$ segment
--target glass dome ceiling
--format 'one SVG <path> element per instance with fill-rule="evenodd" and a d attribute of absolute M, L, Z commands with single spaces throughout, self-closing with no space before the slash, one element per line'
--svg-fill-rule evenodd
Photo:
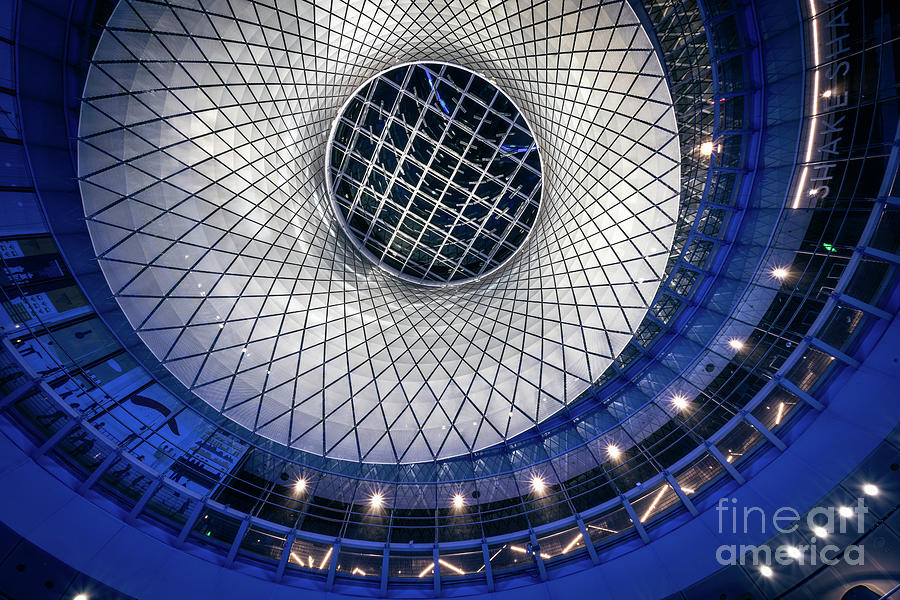
<path fill-rule="evenodd" d="M 363 86 L 342 110 L 328 147 L 329 186 L 337 210 L 352 239 L 363 253 L 392 272 L 424 284 L 442 284 L 463 281 L 489 273 L 512 256 L 526 239 L 536 219 L 540 203 L 541 165 L 535 141 L 522 115 L 505 94 L 483 78 L 460 67 L 437 63 L 394 67 Z"/>
<path fill-rule="evenodd" d="M 271 41 L 277 17 L 261 11 L 250 22 L 217 14 L 216 38 L 207 37 L 204 17 L 188 7 L 121 3 L 100 40 L 86 81 L 79 133 L 79 176 L 90 236 L 105 277 L 128 321 L 157 359 L 190 391 L 233 422 L 281 444 L 332 458 L 381 463 L 428 461 L 488 448 L 525 431 L 570 404 L 598 378 L 634 336 L 664 276 L 678 214 L 680 151 L 675 114 L 660 60 L 627 4 L 596 7 L 593 19 L 573 22 L 586 36 L 551 63 L 536 64 L 533 46 L 519 43 L 519 26 L 497 13 L 496 33 L 463 47 L 437 43 L 444 26 L 432 18 L 405 27 L 401 39 L 386 38 L 367 51 L 366 67 L 333 61 L 304 42 L 301 32 L 282 31 Z M 334 213 L 324 170 L 328 135 L 342 108 L 363 83 L 413 56 L 460 65 L 492 80 L 518 106 L 541 150 L 541 210 L 524 245 L 499 269 L 470 283 L 438 288 L 413 284 L 386 272 L 360 254 Z M 330 29 L 331 45 L 351 52 L 365 24 Z M 459 33 L 481 31 L 483 15 L 473 6 Z M 526 138 L 508 144 L 532 147 Z M 137 19 L 147 30 L 130 28 Z"/>
<path fill-rule="evenodd" d="M 629 36 L 639 27 L 636 9 L 669 73 L 681 147 L 679 213 L 663 285 L 625 348 L 577 402 L 502 444 L 431 462 L 401 464 L 339 461 L 322 450 L 303 453 L 250 434 L 182 387 L 146 348 L 106 289 L 85 225 L 71 210 L 82 201 L 68 156 L 74 158 L 79 98 L 54 96 L 53 85 L 89 63 L 97 40 L 83 38 L 90 24 L 106 23 L 110 13 L 86 14 L 65 3 L 46 7 L 58 20 L 46 18 L 46 12 L 23 11 L 32 34 L 15 40 L 22 71 L 48 77 L 20 78 L 19 102 L 9 121 L 30 159 L 18 154 L 17 190 L 3 192 L 24 220 L 10 223 L 1 258 L 7 274 L 1 410 L 27 453 L 74 497 L 119 519 L 125 514 L 179 553 L 267 582 L 372 597 L 480 595 L 536 582 L 551 584 L 595 561 L 616 573 L 643 545 L 672 548 L 672 535 L 690 528 L 677 526 L 768 467 L 767 460 L 803 435 L 805 425 L 830 408 L 835 384 L 855 370 L 873 333 L 897 312 L 896 89 L 890 69 L 846 80 L 840 102 L 809 113 L 821 91 L 811 84 L 829 67 L 801 49 L 799 30 L 819 27 L 822 50 L 838 35 L 825 27 L 828 15 L 790 21 L 790 7 L 779 2 L 645 0 L 640 4 L 581 5 L 568 13 L 548 5 L 458 5 L 458 11 L 412 2 L 403 11 L 386 13 L 388 5 L 335 2 L 329 8 L 248 1 L 177 3 L 174 7 L 140 0 L 122 6 L 106 31 L 99 83 L 84 110 L 100 125 L 78 155 L 120 153 L 127 123 L 140 137 L 164 114 L 175 130 L 211 152 L 205 166 L 199 160 L 165 179 L 178 187 L 197 169 L 237 189 L 235 181 L 215 177 L 217 164 L 237 166 L 234 156 L 214 149 L 216 135 L 227 137 L 249 157 L 251 146 L 233 141 L 249 138 L 261 149 L 263 166 L 284 139 L 286 160 L 300 163 L 299 189 L 323 189 L 327 163 L 322 153 L 340 105 L 371 77 L 395 65 L 420 59 L 458 63 L 498 81 L 532 125 L 546 162 L 547 199 L 560 194 L 560 166 L 585 157 L 565 149 L 558 133 L 595 123 L 596 97 L 540 94 L 569 68 L 567 84 L 642 73 L 640 61 L 621 61 L 623 55 L 569 52 L 621 29 Z M 350 285 L 377 278 L 383 289 L 424 305 L 476 286 L 470 282 L 415 296 L 415 289 L 362 257 L 333 218 L 329 197 L 314 206 L 330 222 L 344 260 L 362 275 Z M 141 137 L 162 161 L 138 154 L 116 172 L 149 182 L 124 200 L 145 201 L 169 155 L 183 159 L 191 143 L 172 146 L 167 135 Z M 893 54 L 878 10 L 833 4 L 827 12 L 868 14 L 874 34 L 851 37 L 854 54 L 891 64 Z M 829 124 L 857 121 L 874 124 L 855 133 L 853 143 L 826 146 L 827 151 L 804 155 L 809 136 L 833 135 Z M 315 99 L 290 112 L 297 81 L 321 86 Z M 138 229 L 110 203 L 105 219 L 135 236 Z M 814 194 L 803 187 L 820 168 L 834 177 Z M 72 34 L 72 44 L 46 44 L 46 29 Z M 259 20 L 260 26 L 222 27 L 237 16 Z M 200 224 L 251 214 L 236 207 Z M 259 186 L 280 184 L 279 173 L 248 180 Z M 108 108 L 135 96 L 126 118 Z M 86 71 L 64 80 L 80 93 Z M 160 299 L 133 294 L 128 302 L 156 305 Z M 304 132 L 290 130 L 282 121 L 316 125 Z M 349 76 L 338 72 L 346 60 L 359 68 Z M 540 56 L 540 61 L 514 63 L 510 56 Z M 169 334 L 137 327 L 145 339 Z M 507 265 L 483 278 L 500 282 Z M 499 56 L 489 50 L 494 40 L 506 44 Z M 542 210 L 534 229 L 549 227 Z M 207 56 L 229 56 L 211 68 Z M 795 44 L 772 32 L 774 22 Z M 215 97 L 223 113 L 207 112 Z M 495 36 L 498 27 L 521 33 Z M 342 279 L 330 291 L 350 289 Z"/>

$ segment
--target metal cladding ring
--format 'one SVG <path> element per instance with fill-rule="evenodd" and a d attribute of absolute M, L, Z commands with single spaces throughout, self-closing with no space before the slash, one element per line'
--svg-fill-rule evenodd
<path fill-rule="evenodd" d="M 412 462 L 445 458 L 488 447 L 526 430 L 579 397 L 630 341 L 663 277 L 678 213 L 680 153 L 674 109 L 660 62 L 631 7 L 623 1 L 588 7 L 555 2 L 540 8 L 558 20 L 534 19 L 533 8 L 502 4 L 490 8 L 468 4 L 364 3 L 336 14 L 304 6 L 232 1 L 119 4 L 99 42 L 86 84 L 79 131 L 79 176 L 91 240 L 107 281 L 128 320 L 159 361 L 199 397 L 236 423 L 282 444 L 334 458 L 370 462 Z M 531 125 L 544 167 L 542 209 L 524 246 L 502 268 L 473 282 L 440 288 L 420 286 L 390 275 L 357 252 L 334 214 L 325 181 L 325 143 L 340 108 L 363 82 L 392 65 L 434 60 L 461 65 L 489 79 L 515 102 Z"/>

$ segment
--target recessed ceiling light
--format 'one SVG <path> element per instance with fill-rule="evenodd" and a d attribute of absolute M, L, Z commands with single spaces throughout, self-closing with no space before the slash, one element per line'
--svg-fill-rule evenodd
<path fill-rule="evenodd" d="M 301 493 L 305 491 L 307 486 L 307 481 L 302 477 L 297 479 L 294 485 L 294 492 Z"/>
<path fill-rule="evenodd" d="M 851 507 L 847 506 L 841 506 L 838 510 L 839 515 L 846 518 L 850 518 L 854 515 L 854 511 Z"/>
<path fill-rule="evenodd" d="M 766 565 L 762 565 L 760 568 L 760 572 L 762 576 L 769 578 L 773 576 L 774 572 L 770 566 Z"/>
<path fill-rule="evenodd" d="M 80 593 L 73 598 L 73 600 L 89 600 L 88 594 Z"/>
<path fill-rule="evenodd" d="M 798 559 L 802 556 L 802 552 L 796 547 L 792 546 L 787 546 L 786 551 L 789 557 L 794 559 Z"/>
<path fill-rule="evenodd" d="M 815 535 L 819 538 L 824 538 L 828 537 L 828 531 L 823 527 L 819 526 L 815 526 L 812 530 Z"/>
<path fill-rule="evenodd" d="M 375 509 L 379 509 L 383 506 L 384 502 L 384 497 L 380 492 L 376 492 L 370 497 L 369 502 L 371 508 Z"/>
<path fill-rule="evenodd" d="M 710 141 L 704 142 L 700 145 L 700 154 L 704 156 L 710 156 L 712 153 L 714 148 L 714 144 Z"/>
<path fill-rule="evenodd" d="M 776 268 L 772 269 L 771 274 L 775 279 L 783 280 L 787 278 L 790 272 L 786 269 L 781 267 Z"/>
<path fill-rule="evenodd" d="M 462 509 L 465 505 L 465 500 L 462 494 L 458 493 L 453 496 L 452 502 L 455 509 Z"/>
<path fill-rule="evenodd" d="M 621 456 L 621 450 L 617 446 L 613 444 L 609 444 L 606 449 L 609 457 L 614 460 Z"/>
<path fill-rule="evenodd" d="M 682 395 L 675 395 L 671 401 L 674 406 L 680 410 L 684 410 L 688 407 L 689 403 L 686 397 Z"/>
<path fill-rule="evenodd" d="M 729 346 L 733 349 L 738 351 L 744 348 L 744 343 L 741 339 L 733 338 L 728 341 Z"/>
<path fill-rule="evenodd" d="M 865 495 L 871 496 L 875 496 L 879 494 L 879 488 L 873 484 L 864 484 L 862 489 Z"/>
<path fill-rule="evenodd" d="M 540 476 L 536 475 L 531 478 L 531 488 L 535 493 L 540 494 L 544 492 L 546 485 L 543 479 Z"/>

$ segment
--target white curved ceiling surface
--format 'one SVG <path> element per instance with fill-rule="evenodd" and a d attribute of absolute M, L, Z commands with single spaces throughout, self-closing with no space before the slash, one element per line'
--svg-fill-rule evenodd
<path fill-rule="evenodd" d="M 100 41 L 86 86 L 80 124 L 79 175 L 89 230 L 102 270 L 122 310 L 150 350 L 186 387 L 234 422 L 282 444 L 336 458 L 377 462 L 413 462 L 453 456 L 491 446 L 525 430 L 572 402 L 609 366 L 637 329 L 664 273 L 678 211 L 680 158 L 675 115 L 661 65 L 630 6 L 622 1 L 588 7 L 557 1 L 537 7 L 507 3 L 332 2 L 329 10 L 300 2 L 201 1 L 120 3 Z M 474 283 L 436 290 L 391 277 L 358 253 L 338 224 L 326 191 L 324 158 L 329 131 L 341 105 L 366 79 L 395 64 L 425 60 L 457 63 L 490 78 L 515 101 L 530 122 L 544 162 L 544 200 L 527 245 L 498 271 Z"/>

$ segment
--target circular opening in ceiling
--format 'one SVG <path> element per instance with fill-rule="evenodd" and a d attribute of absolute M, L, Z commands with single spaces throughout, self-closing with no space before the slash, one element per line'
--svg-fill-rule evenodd
<path fill-rule="evenodd" d="M 525 243 L 538 215 L 541 198 L 541 163 L 536 143 L 526 120 L 510 98 L 488 80 L 465 68 L 445 63 L 427 62 L 396 66 L 366 81 L 343 107 L 333 127 L 326 158 L 329 189 L 334 208 L 354 245 L 374 263 L 401 278 L 429 285 L 444 285 L 475 279 L 499 268 Z"/>

